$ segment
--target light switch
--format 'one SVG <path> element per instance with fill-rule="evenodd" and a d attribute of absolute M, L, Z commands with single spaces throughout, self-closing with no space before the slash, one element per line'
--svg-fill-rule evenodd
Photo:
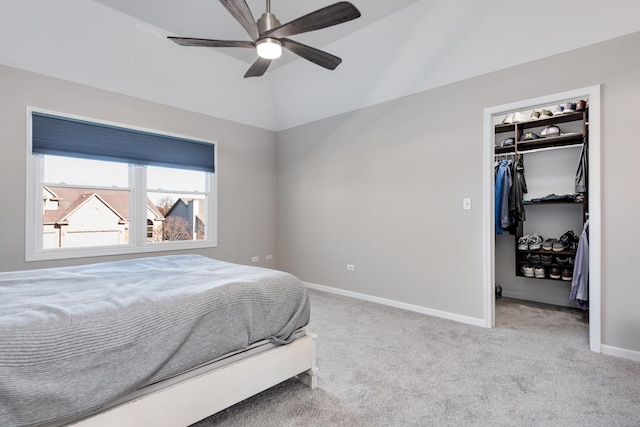
<path fill-rule="evenodd" d="M 466 210 L 471 210 L 471 198 L 463 198 L 463 209 Z"/>

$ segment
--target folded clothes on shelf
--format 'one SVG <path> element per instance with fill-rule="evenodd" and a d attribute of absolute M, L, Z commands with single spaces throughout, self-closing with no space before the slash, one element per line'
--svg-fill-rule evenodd
<path fill-rule="evenodd" d="M 567 201 L 576 201 L 576 194 L 568 194 L 562 195 L 550 194 L 543 197 L 537 198 L 533 198 L 527 201 L 524 201 L 524 203 L 540 203 L 544 202 Z"/>

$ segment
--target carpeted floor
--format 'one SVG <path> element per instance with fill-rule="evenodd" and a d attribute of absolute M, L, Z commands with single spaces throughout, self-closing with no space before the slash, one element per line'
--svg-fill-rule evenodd
<path fill-rule="evenodd" d="M 309 330 L 318 335 L 317 362 L 319 369 L 319 388 L 311 391 L 294 378 L 193 425 L 193 427 L 230 426 L 252 427 L 313 426 L 640 426 L 640 363 L 589 352 L 588 327 L 582 311 L 548 306 L 503 298 L 496 302 L 496 329 L 485 329 L 399 309 L 310 290 L 312 312 Z"/>

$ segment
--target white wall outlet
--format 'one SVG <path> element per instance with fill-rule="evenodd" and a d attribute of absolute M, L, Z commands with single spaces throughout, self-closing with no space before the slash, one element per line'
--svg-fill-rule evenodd
<path fill-rule="evenodd" d="M 346 267 L 347 270 L 350 271 L 354 271 L 355 269 L 355 268 L 354 264 L 347 264 Z"/>
<path fill-rule="evenodd" d="M 272 260 L 273 258 L 273 256 L 269 254 L 270 255 L 266 255 L 266 260 Z"/>
<path fill-rule="evenodd" d="M 466 210 L 471 210 L 471 198 L 463 198 L 463 209 Z"/>
<path fill-rule="evenodd" d="M 259 261 L 259 257 L 258 256 L 254 256 L 253 258 L 252 256 L 252 262 L 257 262 Z"/>

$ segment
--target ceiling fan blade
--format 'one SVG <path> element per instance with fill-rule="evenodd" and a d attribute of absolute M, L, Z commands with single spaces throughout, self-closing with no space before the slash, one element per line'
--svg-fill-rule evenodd
<path fill-rule="evenodd" d="M 361 16 L 360 11 L 352 4 L 348 2 L 339 2 L 332 5 L 322 8 L 275 28 L 265 32 L 261 37 L 268 37 L 281 38 L 329 27 L 355 19 Z"/>
<path fill-rule="evenodd" d="M 242 26 L 247 32 L 254 42 L 258 39 L 258 27 L 255 21 L 255 19 L 248 6 L 245 0 L 220 0 L 220 2 L 228 11 Z"/>
<path fill-rule="evenodd" d="M 221 40 L 205 39 L 195 38 L 177 37 L 169 36 L 167 38 L 180 45 L 185 46 L 217 47 L 238 47 L 255 48 L 255 43 L 248 41 L 233 41 Z"/>
<path fill-rule="evenodd" d="M 333 71 L 342 61 L 341 58 L 320 50 L 286 38 L 281 38 L 280 41 L 284 47 L 303 58 L 308 60 L 318 65 Z"/>
<path fill-rule="evenodd" d="M 271 59 L 266 59 L 259 57 L 251 66 L 247 71 L 244 76 L 244 78 L 251 77 L 258 77 L 264 75 L 271 63 Z"/>

